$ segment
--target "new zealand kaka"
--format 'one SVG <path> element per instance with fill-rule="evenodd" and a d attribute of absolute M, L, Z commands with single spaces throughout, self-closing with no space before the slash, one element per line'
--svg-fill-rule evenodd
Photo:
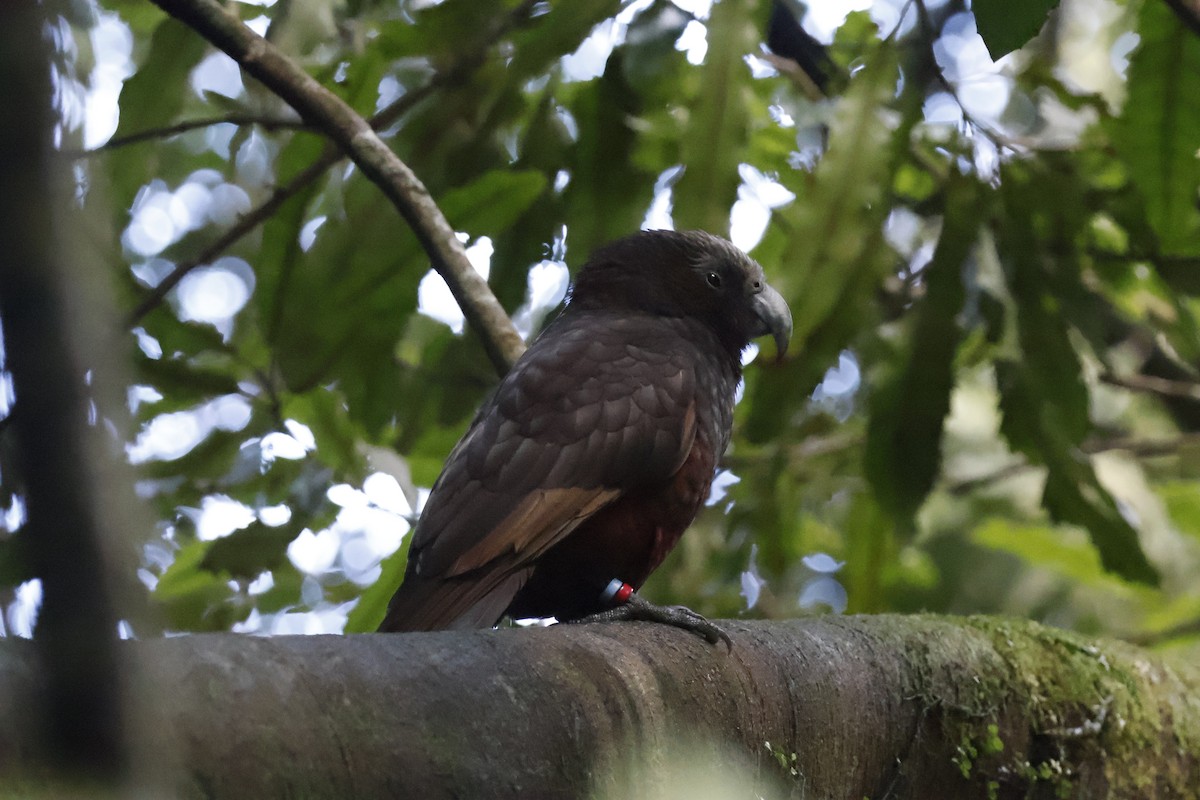
<path fill-rule="evenodd" d="M 676 543 L 706 500 L 718 461 L 730 441 L 735 390 L 741 377 L 741 354 L 752 338 L 772 333 L 782 354 L 793 327 L 789 308 L 779 293 L 766 283 L 761 267 L 725 240 L 702 232 L 644 231 L 602 247 L 579 272 L 564 310 L 531 345 L 481 408 L 436 481 L 414 532 L 404 581 L 391 600 L 381 632 L 491 627 L 503 618 L 651 619 L 690 629 L 713 641 L 726 636 L 704 618 L 685 608 L 655 606 L 634 594 Z"/>

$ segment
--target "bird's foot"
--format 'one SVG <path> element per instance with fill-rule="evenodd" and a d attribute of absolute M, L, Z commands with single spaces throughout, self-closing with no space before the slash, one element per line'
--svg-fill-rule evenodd
<path fill-rule="evenodd" d="M 693 632 L 703 637 L 711 644 L 723 641 L 728 649 L 732 650 L 732 640 L 722 629 L 699 614 L 684 606 L 658 606 L 632 593 L 625 602 L 611 609 L 568 621 L 569 624 L 614 622 L 621 621 L 651 621 L 669 625 Z"/>

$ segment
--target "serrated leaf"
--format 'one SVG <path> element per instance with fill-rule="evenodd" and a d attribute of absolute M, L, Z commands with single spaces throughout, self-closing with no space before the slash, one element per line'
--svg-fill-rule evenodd
<path fill-rule="evenodd" d="M 429 264 L 414 235 L 401 223 L 394 208 L 382 200 L 375 186 L 356 175 L 347 187 L 345 217 L 327 220 L 310 252 L 297 255 L 286 282 L 279 285 L 274 302 L 281 304 L 272 338 L 282 375 L 292 391 L 307 391 L 318 385 L 337 380 L 349 406 L 351 416 L 370 433 L 387 424 L 400 408 L 401 376 L 392 356 L 409 316 L 415 310 L 418 285 Z M 439 203 L 453 226 L 478 236 L 502 234 L 546 188 L 546 178 L 541 172 L 502 170 L 486 173 L 470 184 L 447 193 Z"/>
<path fill-rule="evenodd" d="M 901 519 L 910 519 L 932 488 L 939 472 L 943 422 L 949 410 L 954 380 L 955 355 L 964 333 L 957 319 L 966 298 L 963 269 L 976 237 L 979 222 L 983 218 L 980 186 L 968 179 L 954 176 L 946 188 L 944 224 L 932 261 L 923 271 L 926 293 L 915 312 L 914 324 L 901 359 L 886 380 L 873 389 L 865 457 L 866 473 L 883 508 Z"/>
<path fill-rule="evenodd" d="M 760 246 L 754 252 L 772 281 L 791 305 L 795 325 L 787 362 L 781 367 L 758 370 L 758 375 L 747 378 L 748 414 L 742 431 L 753 441 L 764 441 L 780 429 L 780 418 L 809 394 L 861 326 L 880 282 L 897 261 L 883 238 L 883 224 L 889 209 L 884 196 L 897 164 L 896 147 L 906 140 L 916 112 L 897 125 L 887 109 L 896 85 L 896 56 L 890 45 L 881 45 L 838 103 L 829 138 L 830 146 L 812 175 L 794 170 L 779 173 L 782 184 L 797 195 L 797 202 L 777 211 Z"/>
<path fill-rule="evenodd" d="M 1043 504 L 1053 520 L 1079 525 L 1088 532 L 1105 568 L 1128 580 L 1157 585 L 1159 576 L 1142 551 L 1137 532 L 1120 512 L 1116 502 L 1099 481 L 1089 460 L 1068 442 L 1054 423 L 1054 415 L 1047 415 L 1045 395 L 1030 383 L 1030 373 L 1010 361 L 996 364 L 1002 416 L 1001 431 L 1010 442 L 1033 460 L 1047 465 L 1048 473 L 1043 495 Z"/>
<path fill-rule="evenodd" d="M 783 284 L 796 322 L 791 345 L 802 347 L 809 333 L 839 307 L 845 290 L 856 278 L 858 270 L 872 263 L 879 270 L 877 241 L 872 236 L 887 214 L 884 194 L 894 170 L 894 142 L 906 128 L 897 126 L 885 110 L 895 88 L 896 64 L 893 48 L 880 46 L 869 65 L 857 75 L 837 108 L 829 135 L 830 146 L 810 178 L 804 173 L 782 174 L 786 188 L 793 188 L 800 200 L 779 214 L 791 229 L 786 258 L 773 280 Z"/>
<path fill-rule="evenodd" d="M 573 253 L 588 254 L 604 243 L 638 229 L 652 197 L 655 175 L 637 168 L 632 155 L 638 139 L 631 122 L 640 107 L 640 99 L 625 79 L 620 59 L 615 53 L 601 78 L 581 86 L 569 106 L 578 126 L 577 142 L 571 151 L 571 181 L 565 193 L 570 247 Z"/>
<path fill-rule="evenodd" d="M 1165 2 L 1146 2 L 1141 7 L 1138 30 L 1141 41 L 1129 67 L 1128 98 L 1119 118 L 1112 125 L 1113 139 L 1145 201 L 1145 212 L 1164 249 L 1197 252 L 1200 239 L 1200 213 L 1196 210 L 1200 183 L 1200 85 L 1200 38 L 1186 28 Z"/>
<path fill-rule="evenodd" d="M 997 60 L 1008 53 L 1023 46 L 1041 30 L 1050 11 L 1058 5 L 1058 0 L 976 0 L 972 4 L 979 34 L 983 39 L 993 60 Z"/>
<path fill-rule="evenodd" d="M 1076 462 L 1069 464 L 1051 464 L 1043 496 L 1043 503 L 1053 519 L 1078 524 L 1087 530 L 1099 553 L 1101 562 L 1106 569 L 1126 579 L 1154 586 L 1158 586 L 1160 577 L 1156 569 L 1148 561 L 1141 547 L 1137 533 L 1121 513 L 1114 499 L 1100 483 L 1090 463 Z"/>
<path fill-rule="evenodd" d="M 699 93 L 690 106 L 687 127 L 681 144 L 684 172 L 674 187 L 672 215 L 677 228 L 706 230 L 720 235 L 728 235 L 731 209 L 740 183 L 738 168 L 747 147 L 751 74 L 744 58 L 756 45 L 759 35 L 746 3 L 741 0 L 726 0 L 714 5 L 707 24 L 709 48 L 702 68 Z"/>
<path fill-rule="evenodd" d="M 1072 343 L 1068 310 L 1079 301 L 1082 270 L 1078 249 L 1087 221 L 1078 177 L 1068 169 L 1048 169 L 1043 165 L 1013 163 L 1004 167 L 1000 186 L 1005 213 L 999 218 L 996 243 L 1015 308 L 1017 353 L 996 362 L 997 385 L 1000 393 L 1001 431 L 1012 447 L 1048 469 L 1042 504 L 1054 520 L 1079 525 L 1088 531 L 1106 569 L 1128 579 L 1156 585 L 1159 576 L 1144 555 L 1137 534 L 1099 480 L 1089 459 L 1078 449 L 1091 429 L 1088 389 L 1082 378 L 1080 360 Z"/>

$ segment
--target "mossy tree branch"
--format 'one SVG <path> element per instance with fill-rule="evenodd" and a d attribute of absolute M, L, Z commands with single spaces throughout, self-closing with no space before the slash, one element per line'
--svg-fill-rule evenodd
<path fill-rule="evenodd" d="M 731 780 L 740 796 L 788 797 L 955 798 L 1015 797 L 1138 798 L 1196 797 L 1200 772 L 1200 671 L 1171 664 L 1126 644 L 1098 641 L 1027 622 L 972 618 L 878 616 L 725 624 L 736 641 L 732 652 L 678 630 L 643 623 L 424 634 L 259 638 L 217 634 L 128 644 L 166 691 L 155 728 L 174 753 L 182 797 L 653 797 L 682 774 L 718 797 Z M 0 643 L 0 750 L 19 764 L 24 747 L 23 700 L 40 679 L 22 642 Z"/>

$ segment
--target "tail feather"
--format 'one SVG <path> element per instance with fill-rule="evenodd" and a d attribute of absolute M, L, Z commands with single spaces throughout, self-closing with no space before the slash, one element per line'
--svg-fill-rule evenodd
<path fill-rule="evenodd" d="M 437 630 L 490 628 L 497 624 L 517 593 L 529 578 L 532 567 L 509 575 L 487 576 L 467 574 L 450 578 L 423 580 L 413 575 L 408 576 L 389 603 L 387 613 L 378 630 L 384 632 L 429 631 Z"/>

